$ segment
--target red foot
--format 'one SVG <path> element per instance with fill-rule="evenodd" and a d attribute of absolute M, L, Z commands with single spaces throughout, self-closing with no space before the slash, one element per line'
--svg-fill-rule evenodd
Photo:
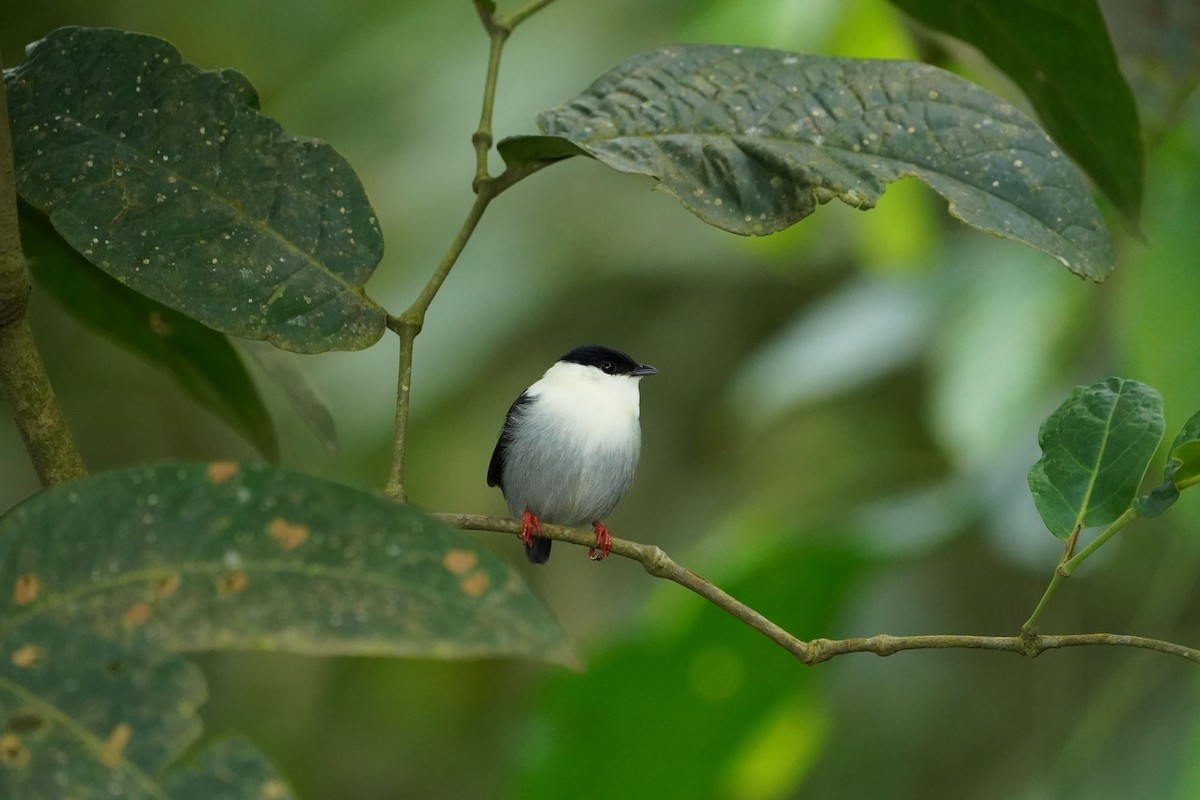
<path fill-rule="evenodd" d="M 532 546 L 534 532 L 538 536 L 542 535 L 539 521 L 536 516 L 526 509 L 522 516 L 522 523 L 521 540 L 527 546 Z"/>
<path fill-rule="evenodd" d="M 588 557 L 595 561 L 603 560 L 609 553 L 611 549 L 611 535 L 605 526 L 598 521 L 594 521 L 593 526 L 596 536 L 594 546 L 588 550 Z"/>

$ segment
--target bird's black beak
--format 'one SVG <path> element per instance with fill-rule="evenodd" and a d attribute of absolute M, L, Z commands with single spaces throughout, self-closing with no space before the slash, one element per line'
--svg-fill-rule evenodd
<path fill-rule="evenodd" d="M 656 367 L 644 364 L 638 364 L 629 374 L 633 376 L 645 376 L 659 373 Z"/>

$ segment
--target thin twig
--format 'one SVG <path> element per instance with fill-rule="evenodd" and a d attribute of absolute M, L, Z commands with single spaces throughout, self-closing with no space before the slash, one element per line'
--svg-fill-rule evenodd
<path fill-rule="evenodd" d="M 476 153 L 476 175 L 473 185 L 477 192 L 481 189 L 481 184 L 489 178 L 488 158 L 493 143 L 492 122 L 495 97 L 502 51 L 511 29 L 490 24 L 490 18 L 481 11 L 491 42 L 480 121 L 478 126 L 471 139 Z"/>
<path fill-rule="evenodd" d="M 1144 637 L 1103 633 L 1054 635 L 1025 634 L 1014 636 L 944 635 L 894 636 L 883 634 L 871 637 L 839 640 L 817 639 L 807 642 L 801 640 L 694 572 L 679 565 L 657 546 L 613 538 L 611 553 L 639 562 L 649 574 L 673 581 L 700 595 L 731 615 L 763 634 L 808 666 L 848 653 L 871 652 L 883 657 L 905 650 L 930 649 L 978 649 L 1012 652 L 1032 658 L 1048 650 L 1079 646 L 1122 646 L 1148 649 L 1179 656 L 1200 665 L 1200 650 Z M 432 515 L 458 529 L 489 531 L 519 535 L 522 525 L 515 520 L 479 515 L 444 513 Z M 556 540 L 587 547 L 594 545 L 594 532 L 542 523 L 542 534 Z"/>
<path fill-rule="evenodd" d="M 499 19 L 500 23 L 506 26 L 510 31 L 515 28 L 526 19 L 549 5 L 553 0 L 533 0 L 529 4 L 515 12 Z"/>
<path fill-rule="evenodd" d="M 33 466 L 43 486 L 49 486 L 84 476 L 86 471 L 34 341 L 27 317 L 30 289 L 20 237 L 12 143 L 7 111 L 5 83 L 0 78 L 0 389 L 7 401 Z"/>

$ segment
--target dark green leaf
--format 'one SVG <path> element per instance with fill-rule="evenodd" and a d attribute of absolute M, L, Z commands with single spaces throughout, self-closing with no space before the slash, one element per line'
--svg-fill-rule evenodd
<path fill-rule="evenodd" d="M 1051 136 L 1076 160 L 1133 226 L 1137 227 L 1142 203 L 1144 159 L 1137 109 L 1132 93 L 1120 71 L 1105 21 L 1095 0 L 1061 0 L 1044 4 L 995 0 L 891 0 L 896 5 L 925 24 L 974 44 L 1024 91 Z"/>
<path fill-rule="evenodd" d="M 223 742 L 202 751 L 199 768 L 171 771 L 163 782 L 163 769 L 199 736 L 200 726 L 195 710 L 207 694 L 201 673 L 183 657 L 134 641 L 121 642 L 41 615 L 8 632 L 0 640 L 0 797 L 32 800 L 100 797 L 215 800 L 253 798 L 292 798 L 291 790 L 251 745 L 242 741 Z"/>
<path fill-rule="evenodd" d="M 111 797 L 132 800 L 168 797 L 157 777 L 161 768 L 196 738 L 200 727 L 194 711 L 205 697 L 205 687 L 200 671 L 184 658 L 158 649 L 118 642 L 41 615 L 3 633 L 0 644 L 0 796 L 28 800 Z"/>
<path fill-rule="evenodd" d="M 616 170 L 653 176 L 688 209 L 709 223 L 738 234 L 766 234 L 780 230 L 814 212 L 817 203 L 837 199 L 859 208 L 871 208 L 888 183 L 906 176 L 917 176 L 945 197 L 954 216 L 993 235 L 1015 239 L 1048 253 L 1077 274 L 1100 281 L 1113 269 L 1112 241 L 1086 185 L 1065 156 L 1034 123 L 1005 101 L 954 75 L 924 64 L 800 55 L 765 49 L 701 45 L 669 47 L 636 56 L 609 71 L 578 97 L 537 117 L 542 133 L 569 141 Z M 518 139 L 505 144 L 510 158 L 523 146 Z"/>
<path fill-rule="evenodd" d="M 317 391 L 308 376 L 295 360 L 303 357 L 280 351 L 268 345 L 244 339 L 240 344 L 241 348 L 259 368 L 283 393 L 295 412 L 312 432 L 328 453 L 332 454 L 338 451 L 338 438 L 335 421 L 329 404 Z"/>
<path fill-rule="evenodd" d="M 244 739 L 234 738 L 215 743 L 204 750 L 196 766 L 172 771 L 164 782 L 171 800 L 293 800 L 295 796 L 292 790 L 254 746 Z"/>
<path fill-rule="evenodd" d="M 447 658 L 520 655 L 567 663 L 573 661 L 556 621 L 512 568 L 466 535 L 405 506 L 378 496 L 270 466 L 220 462 L 209 465 L 164 465 L 105 473 L 36 494 L 0 519 L 0 637 L 44 616 L 113 636 L 133 631 L 150 643 L 177 650 L 274 648 L 308 654 L 364 654 Z"/>
<path fill-rule="evenodd" d="M 385 314 L 361 289 L 382 255 L 382 239 L 374 213 L 352 168 L 327 145 L 289 136 L 276 122 L 257 113 L 255 91 L 241 74 L 228 70 L 206 72 L 182 63 L 175 47 L 155 37 L 104 29 L 62 28 L 31 47 L 27 62 L 6 73 L 19 194 L 47 215 L 64 239 L 92 262 L 141 293 L 228 334 L 268 340 L 282 348 L 306 352 L 367 347 L 383 334 Z"/>
<path fill-rule="evenodd" d="M 1135 381 L 1115 377 L 1090 386 L 1080 386 L 1041 426 L 1038 439 L 1044 455 L 1029 471 L 1028 481 L 1038 510 L 1050 531 L 1059 538 L 1068 538 L 1077 527 L 1092 527 L 1111 523 L 1129 507 L 1165 430 L 1161 395 L 1151 387 Z"/>
<path fill-rule="evenodd" d="M 278 460 L 278 442 L 270 416 L 248 372 L 226 336 L 138 293 L 94 267 L 64 243 L 37 211 L 21 214 L 21 236 L 31 272 L 36 282 L 86 326 L 143 357 L 149 363 L 167 370 L 189 396 L 230 424 L 268 459 Z"/>

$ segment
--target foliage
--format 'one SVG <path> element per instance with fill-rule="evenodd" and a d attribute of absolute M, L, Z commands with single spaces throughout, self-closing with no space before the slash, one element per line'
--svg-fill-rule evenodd
<path fill-rule="evenodd" d="M 293 136 L 259 110 L 258 93 L 239 72 L 192 67 L 162 38 L 107 29 L 62 28 L 31 46 L 26 62 L 5 73 L 23 232 L 36 283 L 90 328 L 168 371 L 177 385 L 272 460 L 281 458 L 265 395 L 230 336 L 258 340 L 301 353 L 368 348 L 390 327 L 402 342 L 390 499 L 305 473 L 227 460 L 117 469 L 42 490 L 0 518 L 0 785 L 14 797 L 51 797 L 67 786 L 82 797 L 101 786 L 127 797 L 291 797 L 290 784 L 244 739 L 204 744 L 180 758 L 197 737 L 205 681 L 182 652 L 246 649 L 317 655 L 401 655 L 435 659 L 512 655 L 575 664 L 553 616 L 520 574 L 469 536 L 404 503 L 412 347 L 430 305 L 493 198 L 535 173 L 583 154 L 616 171 L 648 175 L 704 222 L 735 233 L 761 235 L 783 230 L 831 199 L 868 210 L 892 181 L 915 175 L 946 199 L 955 219 L 1049 254 L 1076 274 L 1101 282 L 1114 267 L 1114 244 L 1072 157 L 1136 229 L 1142 205 L 1142 157 L 1136 112 L 1099 15 L 1090 3 L 1071 4 L 1070 17 L 1083 33 L 1070 51 L 1029 59 L 1027 45 L 1043 41 L 1038 16 L 971 17 L 957 4 L 895 3 L 925 22 L 975 42 L 1025 90 L 1051 136 L 1005 99 L 945 70 L 911 61 L 846 59 L 758 47 L 679 44 L 627 58 L 574 98 L 537 116 L 539 134 L 510 137 L 498 145 L 508 169 L 490 176 L 491 110 L 501 49 L 515 28 L 547 3 L 537 1 L 506 16 L 483 0 L 475 4 L 493 43 L 483 115 L 476 137 L 475 207 L 418 299 L 403 313 L 390 313 L 364 288 L 383 256 L 382 226 L 357 174 L 329 145 Z M 610 650 L 587 679 L 561 678 L 545 702 L 564 725 L 517 779 L 525 794 L 553 794 L 580 778 L 570 759 L 597 737 L 614 742 L 648 700 L 626 690 L 640 680 L 679 732 L 668 760 L 697 757 L 704 765 L 678 779 L 650 764 L 589 779 L 585 793 L 719 789 L 724 796 L 783 796 L 805 779 L 835 727 L 818 694 L 818 679 L 777 654 L 728 644 L 740 626 L 693 615 L 666 636 L 650 628 Z M 1028 472 L 1033 498 L 1050 532 L 1067 543 L 1045 596 L 1014 642 L 1036 639 L 1039 619 L 1060 582 L 1129 522 L 1163 513 L 1200 475 L 1200 413 L 1189 419 L 1169 449 L 1160 487 L 1137 494 L 1167 424 L 1158 392 L 1138 381 L 1114 378 L 1076 390 L 1042 425 L 1043 458 Z M 791 546 L 712 563 L 733 591 L 796 633 L 816 637 L 834 629 L 869 562 L 852 542 Z M 329 411 L 287 362 L 253 349 L 327 447 L 335 440 Z M 848 456 L 873 459 L 854 487 L 836 486 L 838 518 L 868 496 L 889 442 L 873 440 Z M 781 513 L 742 510 L 756 536 L 799 509 L 806 466 L 798 460 Z M 790 449 L 786 423 L 756 452 L 749 475 L 770 449 Z M 422 452 L 422 460 L 458 468 L 450 431 L 440 452 Z M 656 753 L 658 730 L 649 725 L 625 744 Z M 804 605 L 770 608 L 798 585 L 815 594 Z M 706 725 L 687 721 L 696 695 L 704 702 Z M 1081 529 L 1108 526 L 1076 555 Z M 650 301 L 647 313 L 669 313 L 666 302 Z M 1084 98 L 1115 97 L 1112 109 Z M 706 351 L 701 330 L 691 349 Z"/>

